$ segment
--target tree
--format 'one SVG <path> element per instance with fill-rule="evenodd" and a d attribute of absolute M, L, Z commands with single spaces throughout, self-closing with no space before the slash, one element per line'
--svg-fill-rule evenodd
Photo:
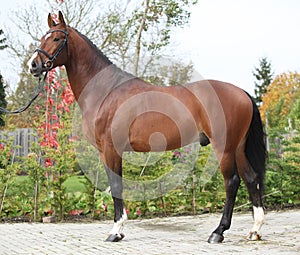
<path fill-rule="evenodd" d="M 41 176 L 46 176 L 48 180 L 47 185 L 47 192 L 52 192 L 53 194 L 49 201 L 54 209 L 55 214 L 61 219 L 63 219 L 65 210 L 65 205 L 67 201 L 66 196 L 66 190 L 64 183 L 70 175 L 73 170 L 75 162 L 74 150 L 71 142 L 72 122 L 72 115 L 70 112 L 75 99 L 71 91 L 69 84 L 62 74 L 61 69 L 54 69 L 49 72 L 49 76 L 47 80 L 47 85 L 45 86 L 46 94 L 44 97 L 44 106 L 43 114 L 40 114 L 40 119 L 38 123 L 38 135 L 40 143 L 39 150 L 36 154 L 39 155 L 39 160 L 33 159 L 27 159 L 28 166 L 31 171 L 31 178 L 35 184 L 35 214 L 37 216 L 38 200 Z M 38 164 L 42 163 L 42 167 Z"/>
<path fill-rule="evenodd" d="M 70 0 L 68 1 L 61 1 L 59 8 L 65 15 L 66 22 L 93 41 L 98 47 L 118 65 L 122 68 L 137 74 L 143 73 L 143 68 L 147 66 L 147 62 L 140 65 L 140 60 L 147 54 L 147 60 L 151 61 L 151 56 L 161 55 L 162 49 L 170 43 L 171 28 L 182 27 L 189 22 L 190 14 L 189 7 L 197 3 L 198 0 L 187 0 L 183 1 L 175 0 L 152 0 L 138 1 L 134 4 L 129 4 L 128 0 L 102 2 L 94 0 L 87 1 L 85 0 Z M 39 9 L 39 6 L 36 5 L 15 14 L 14 22 L 20 31 L 27 35 L 31 40 L 38 44 L 40 38 L 45 32 L 47 28 L 44 19 L 48 13 L 43 14 Z M 21 63 L 28 50 L 28 46 L 24 45 L 12 31 L 8 40 L 8 44 L 14 57 L 20 57 Z M 57 7 L 57 1 L 47 0 L 47 4 L 52 11 L 56 13 Z M 140 71 L 138 65 L 142 66 Z"/>
<path fill-rule="evenodd" d="M 163 86 L 170 86 L 182 84 L 185 84 L 191 80 L 193 73 L 193 66 L 192 62 L 187 65 L 181 62 L 175 62 L 171 59 L 167 59 L 161 60 L 163 59 L 158 58 L 157 62 L 153 60 L 151 67 L 148 67 L 140 76 L 144 79 L 151 82 L 156 85 Z"/>
<path fill-rule="evenodd" d="M 2 75 L 0 73 L 0 107 L 5 108 L 7 107 L 6 95 L 5 90 L 5 86 L 4 84 Z M 0 114 L 0 125 L 1 127 L 5 126 L 5 121 L 3 117 L 3 114 Z"/>
<path fill-rule="evenodd" d="M 274 73 L 272 71 L 271 64 L 266 57 L 259 59 L 259 67 L 256 67 L 254 71 L 253 70 L 253 74 L 256 80 L 255 83 L 255 97 L 254 99 L 256 103 L 260 106 L 261 106 L 262 102 L 262 96 L 267 92 L 267 88 L 270 84 L 272 81 Z"/>
<path fill-rule="evenodd" d="M 7 107 L 7 102 L 5 98 L 6 97 L 5 88 L 5 87 L 2 75 L 0 73 L 0 107 L 5 108 Z M 7 45 L 4 43 L 6 42 L 6 38 L 2 38 L 4 39 L 0 39 L 0 50 L 7 48 Z M 3 118 L 3 114 L 0 114 L 0 126 L 5 126 L 5 122 Z M 0 37 L 3 33 L 3 30 L 0 29 Z"/>
<path fill-rule="evenodd" d="M 20 79 L 18 83 L 18 86 L 14 93 L 10 95 L 8 109 L 12 111 L 24 106 L 30 101 L 32 97 L 35 93 L 39 83 L 39 79 L 34 77 L 28 72 L 23 71 L 20 75 Z M 7 123 L 20 128 L 29 128 L 33 127 L 40 118 L 41 113 L 45 112 L 45 109 L 43 101 L 44 98 L 40 96 L 37 99 L 30 108 L 30 110 L 19 114 L 13 115 L 9 115 L 7 119 Z M 22 69 L 25 70 L 27 65 L 27 62 L 30 57 L 29 52 L 33 52 L 34 48 L 34 45 L 30 45 L 25 58 L 24 59 L 22 65 Z"/>
<path fill-rule="evenodd" d="M 160 82 L 157 78 L 151 79 L 147 79 L 150 77 L 165 77 L 166 70 L 165 64 L 158 60 L 158 56 L 161 55 L 162 49 L 170 43 L 170 32 L 172 27 L 181 27 L 188 23 L 190 15 L 187 7 L 198 2 L 190 0 L 186 1 L 170 0 L 166 1 L 158 0 L 147 0 L 146 2 L 149 9 L 145 10 L 146 6 L 142 3 L 129 6 L 127 0 L 110 2 L 105 4 L 95 0 L 88 1 L 82 0 L 76 1 L 70 0 L 68 1 L 61 1 L 59 8 L 64 12 L 67 23 L 74 27 L 91 39 L 96 45 L 120 67 L 130 72 L 138 72 L 139 77 L 143 77 L 152 82 L 163 85 L 168 85 L 164 82 Z M 33 42 L 29 47 L 19 40 L 14 37 L 12 33 L 8 39 L 8 45 L 15 60 L 17 57 L 22 64 L 22 70 L 27 70 L 27 61 L 39 42 L 40 37 L 44 34 L 47 29 L 44 19 L 47 14 L 43 15 L 38 9 L 38 6 L 32 6 L 15 14 L 14 22 L 20 30 L 30 38 Z M 9 109 L 15 109 L 26 104 L 30 98 L 37 84 L 38 80 L 25 71 L 21 71 L 18 86 L 15 92 L 10 98 L 10 102 Z M 39 119 L 40 112 L 45 110 L 41 98 L 38 103 L 38 107 L 31 107 L 31 111 L 13 117 L 9 117 L 9 123 L 19 127 L 32 127 L 34 121 Z M 190 75 L 184 75 L 187 79 L 182 79 L 182 77 L 175 77 L 176 72 L 184 72 L 190 74 L 192 69 L 192 64 L 186 65 L 178 61 L 173 68 L 174 75 L 169 70 L 167 79 L 176 84 L 189 81 Z M 47 0 L 47 3 L 53 12 L 57 9 L 57 2 L 52 0 Z M 132 56 L 140 56 L 136 59 Z M 147 15 L 143 15 L 146 11 Z"/>
<path fill-rule="evenodd" d="M 44 35 L 48 28 L 45 20 L 49 12 L 56 13 L 59 3 L 59 8 L 64 14 L 66 22 L 91 39 L 91 40 L 96 42 L 99 37 L 103 37 L 99 33 L 100 28 L 103 26 L 103 17 L 106 13 L 105 9 L 99 1 L 95 0 L 80 0 L 58 1 L 48 0 L 44 2 L 37 2 L 33 5 L 30 5 L 22 10 L 14 12 L 14 19 L 10 20 L 17 26 L 18 35 L 14 31 L 10 31 L 7 38 L 7 43 L 13 58 L 18 58 L 22 63 L 24 60 L 24 56 L 28 55 L 28 45 L 23 44 L 28 40 L 21 39 L 19 34 L 22 34 L 22 39 L 24 36 L 32 42 L 35 47 L 39 45 L 40 38 Z"/>
<path fill-rule="evenodd" d="M 0 140 L 0 215 L 3 210 L 4 206 L 4 201 L 6 197 L 7 193 L 8 186 L 14 182 L 14 178 L 19 167 L 19 163 L 15 163 L 15 152 L 14 152 L 17 148 L 13 144 L 11 137 L 8 137 L 7 133 L 4 133 Z"/>
<path fill-rule="evenodd" d="M 288 116 L 291 121 L 292 128 L 300 132 L 300 98 L 298 98 L 295 102 L 291 108 L 291 110 L 289 116 Z"/>
<path fill-rule="evenodd" d="M 289 125 L 288 121 L 289 115 L 296 101 L 300 96 L 300 74 L 296 72 L 291 72 L 289 73 L 283 73 L 275 77 L 271 84 L 267 88 L 267 92 L 263 95 L 262 100 L 263 103 L 260 108 L 262 119 L 265 120 L 267 114 L 270 128 L 272 129 L 276 128 L 277 130 L 284 131 Z"/>
<path fill-rule="evenodd" d="M 138 9 L 134 10 L 132 19 L 138 22 L 134 31 L 135 35 L 135 48 L 133 66 L 133 74 L 138 76 L 139 63 L 142 46 L 145 51 L 157 54 L 162 48 L 170 43 L 170 33 L 172 27 L 182 27 L 189 22 L 190 12 L 186 9 L 199 1 L 197 0 L 188 0 L 184 1 L 172 0 L 143 0 L 143 6 L 140 11 Z M 156 37 L 152 36 L 156 33 Z"/>
<path fill-rule="evenodd" d="M 8 47 L 5 43 L 7 39 L 5 38 L 1 39 L 0 40 L 0 50 L 2 50 Z M 0 31 L 0 37 L 3 33 L 3 31 L 1 28 Z"/>
<path fill-rule="evenodd" d="M 300 190 L 299 185 L 300 177 L 299 173 L 300 165 L 300 160 L 299 156 L 300 150 L 300 141 L 299 126 L 298 128 L 298 132 L 293 132 L 289 134 L 282 135 L 279 139 L 279 136 L 272 145 L 272 142 L 270 147 L 274 149 L 270 151 L 269 162 L 267 166 L 266 193 L 274 193 L 272 196 L 268 197 L 267 205 L 269 205 L 272 207 L 277 204 L 283 207 L 289 205 L 296 205 L 300 203 L 299 194 Z"/>

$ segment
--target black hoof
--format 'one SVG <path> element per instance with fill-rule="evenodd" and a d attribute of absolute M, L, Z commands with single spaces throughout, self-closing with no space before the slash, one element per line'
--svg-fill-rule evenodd
<path fill-rule="evenodd" d="M 111 236 L 110 234 L 106 240 L 106 242 L 118 242 L 122 240 L 125 236 L 124 234 L 119 234 L 121 235 L 115 234 L 111 234 Z"/>
<path fill-rule="evenodd" d="M 223 235 L 221 235 L 216 233 L 212 233 L 208 240 L 208 243 L 214 243 L 212 244 L 217 243 L 221 243 L 224 239 Z"/>

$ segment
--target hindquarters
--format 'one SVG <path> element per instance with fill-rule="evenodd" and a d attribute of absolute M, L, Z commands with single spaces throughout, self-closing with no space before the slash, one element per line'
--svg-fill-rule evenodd
<path fill-rule="evenodd" d="M 265 169 L 265 158 L 266 156 L 264 142 L 264 135 L 260 116 L 257 107 L 251 98 L 244 91 L 233 86 L 223 86 L 218 82 L 214 88 L 218 94 L 224 117 L 223 131 L 218 125 L 211 125 L 212 134 L 210 138 L 213 147 L 217 156 L 224 179 L 226 194 L 226 200 L 222 218 L 219 225 L 209 238 L 209 243 L 218 243 L 224 241 L 223 232 L 230 228 L 232 215 L 236 196 L 240 183 L 240 176 L 244 180 L 248 189 L 254 208 L 254 213 L 255 223 L 249 235 L 250 240 L 258 240 L 260 237 L 259 231 L 263 223 L 264 218 L 261 195 L 261 190 L 263 186 L 263 181 Z M 219 123 L 210 121 L 211 124 Z M 214 110 L 210 110 L 212 114 Z"/>

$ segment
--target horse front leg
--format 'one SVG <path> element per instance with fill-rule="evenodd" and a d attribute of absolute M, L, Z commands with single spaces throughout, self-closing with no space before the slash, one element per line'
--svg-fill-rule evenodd
<path fill-rule="evenodd" d="M 117 242 L 121 240 L 125 237 L 124 232 L 123 234 L 124 223 L 127 219 L 126 209 L 125 211 L 124 206 L 123 199 L 116 198 L 113 194 L 114 208 L 114 224 L 112 229 L 107 239 L 105 240 L 108 242 Z"/>
<path fill-rule="evenodd" d="M 114 204 L 114 224 L 112 229 L 106 241 L 111 242 L 117 242 L 123 239 L 125 235 L 123 233 L 124 222 L 127 220 L 127 216 L 126 211 L 124 207 L 124 203 L 122 193 L 123 193 L 122 172 L 122 158 L 118 156 L 113 157 L 105 157 L 104 163 L 107 175 L 109 180 L 111 192 Z"/>

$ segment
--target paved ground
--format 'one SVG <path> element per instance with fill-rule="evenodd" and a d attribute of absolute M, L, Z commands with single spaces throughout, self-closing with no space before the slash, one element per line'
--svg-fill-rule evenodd
<path fill-rule="evenodd" d="M 266 223 L 263 227 L 263 240 L 258 242 L 247 241 L 245 237 L 252 225 L 252 214 L 234 214 L 232 229 L 226 232 L 224 243 L 220 244 L 209 245 L 206 241 L 211 232 L 219 222 L 220 214 L 211 214 L 207 215 L 143 220 L 128 221 L 125 228 L 125 237 L 121 243 L 107 243 L 103 241 L 112 226 L 112 222 L 57 224 L 29 224 L 25 223 L 9 224 L 0 224 L 0 254 L 64 254 L 78 254 L 82 255 L 93 254 L 129 254 L 133 255 L 140 254 L 203 254 L 278 254 L 283 255 L 300 254 L 300 210 L 282 212 L 269 212 L 266 217 Z"/>

